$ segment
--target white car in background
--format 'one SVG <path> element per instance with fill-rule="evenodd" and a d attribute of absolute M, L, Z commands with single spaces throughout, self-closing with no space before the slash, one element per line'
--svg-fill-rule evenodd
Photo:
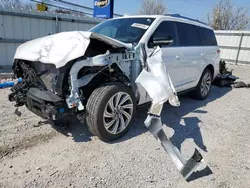
<path fill-rule="evenodd" d="M 135 115 L 136 106 L 149 102 L 151 99 L 145 90 L 134 82 L 143 69 L 148 69 L 146 58 L 158 45 L 162 51 L 162 59 L 171 78 L 177 92 L 191 91 L 197 99 L 205 99 L 209 94 L 213 80 L 219 72 L 220 51 L 212 28 L 201 22 L 178 15 L 131 16 L 107 20 L 94 27 L 88 32 L 79 31 L 71 32 L 65 32 L 30 41 L 22 45 L 17 49 L 14 60 L 13 71 L 17 77 L 22 77 L 23 81 L 12 88 L 12 93 L 9 97 L 9 101 L 16 101 L 17 106 L 26 105 L 29 110 L 42 117 L 50 119 L 60 124 L 70 115 L 76 115 L 86 123 L 92 133 L 105 141 L 111 141 L 119 138 L 127 132 Z"/>

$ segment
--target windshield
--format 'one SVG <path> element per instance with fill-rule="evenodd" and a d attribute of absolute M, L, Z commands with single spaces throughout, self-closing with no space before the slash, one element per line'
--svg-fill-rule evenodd
<path fill-rule="evenodd" d="M 95 27 L 90 30 L 90 32 L 94 32 L 100 34 L 110 37 L 125 43 L 138 43 L 142 37 L 154 20 L 154 18 L 121 18 L 123 19 L 118 19 L 108 20 L 101 23 Z"/>

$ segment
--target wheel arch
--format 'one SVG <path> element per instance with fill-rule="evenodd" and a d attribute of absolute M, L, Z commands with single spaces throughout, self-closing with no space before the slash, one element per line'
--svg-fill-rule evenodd
<path fill-rule="evenodd" d="M 135 95 L 134 91 L 133 90 L 132 83 L 128 76 L 124 73 L 116 63 L 115 63 L 111 66 L 106 66 L 106 69 L 105 67 L 94 76 L 89 83 L 78 89 L 81 90 L 82 90 L 83 94 L 86 99 L 86 102 L 95 89 L 106 83 L 112 83 L 116 82 L 122 84 L 130 89 L 133 93 Z M 81 77 L 81 75 L 78 76 Z"/>
<path fill-rule="evenodd" d="M 210 65 L 207 65 L 203 71 L 203 72 L 207 69 L 209 69 L 210 70 L 212 74 L 212 79 L 214 76 L 214 66 L 212 64 L 208 64 Z M 202 74 L 203 74 L 203 73 L 202 72 Z"/>
<path fill-rule="evenodd" d="M 215 72 L 214 67 L 212 64 L 208 64 L 203 70 L 200 75 L 199 79 L 197 80 L 197 84 L 195 85 L 198 85 L 200 80 L 201 79 L 203 74 L 206 69 L 210 70 L 212 74 L 212 79 L 214 76 L 214 70 Z"/>

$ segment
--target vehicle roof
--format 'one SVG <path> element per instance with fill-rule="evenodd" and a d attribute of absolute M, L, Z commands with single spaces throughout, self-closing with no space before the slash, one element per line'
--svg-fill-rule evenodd
<path fill-rule="evenodd" d="M 212 28 L 206 24 L 202 22 L 201 21 L 186 17 L 182 16 L 178 14 L 174 14 L 170 15 L 170 14 L 168 15 L 126 15 L 122 17 L 114 18 L 116 19 L 133 18 L 147 18 L 162 19 L 166 19 L 171 21 L 184 22 L 190 24 L 195 25 L 209 29 L 213 30 L 213 28 Z"/>

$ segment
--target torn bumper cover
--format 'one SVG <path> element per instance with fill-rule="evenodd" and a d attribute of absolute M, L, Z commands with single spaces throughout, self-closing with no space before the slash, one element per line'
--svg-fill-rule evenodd
<path fill-rule="evenodd" d="M 35 71 L 23 63 L 19 63 L 20 68 L 24 73 L 23 77 L 22 82 L 19 82 L 11 88 L 11 92 L 13 92 L 9 94 L 9 101 L 16 102 L 15 106 L 18 107 L 25 105 L 31 111 L 37 115 L 43 118 L 48 119 L 57 120 L 61 117 L 68 112 L 64 100 L 60 97 L 51 91 L 46 89 L 46 85 L 44 84 L 42 80 L 35 72 Z"/>
<path fill-rule="evenodd" d="M 169 75 L 167 72 L 163 62 L 162 61 L 162 50 L 158 47 L 147 60 L 148 70 L 149 68 L 150 72 L 143 70 L 136 80 L 136 83 L 142 85 L 152 99 L 152 104 L 148 114 L 148 116 L 144 123 L 154 137 L 160 141 L 163 147 L 167 152 L 185 179 L 186 179 L 194 172 L 203 159 L 203 157 L 196 148 L 193 155 L 190 159 L 186 161 L 179 151 L 170 141 L 162 128 L 163 127 L 160 116 L 164 103 L 168 101 L 171 105 L 176 106 L 180 105 L 176 92 Z"/>

